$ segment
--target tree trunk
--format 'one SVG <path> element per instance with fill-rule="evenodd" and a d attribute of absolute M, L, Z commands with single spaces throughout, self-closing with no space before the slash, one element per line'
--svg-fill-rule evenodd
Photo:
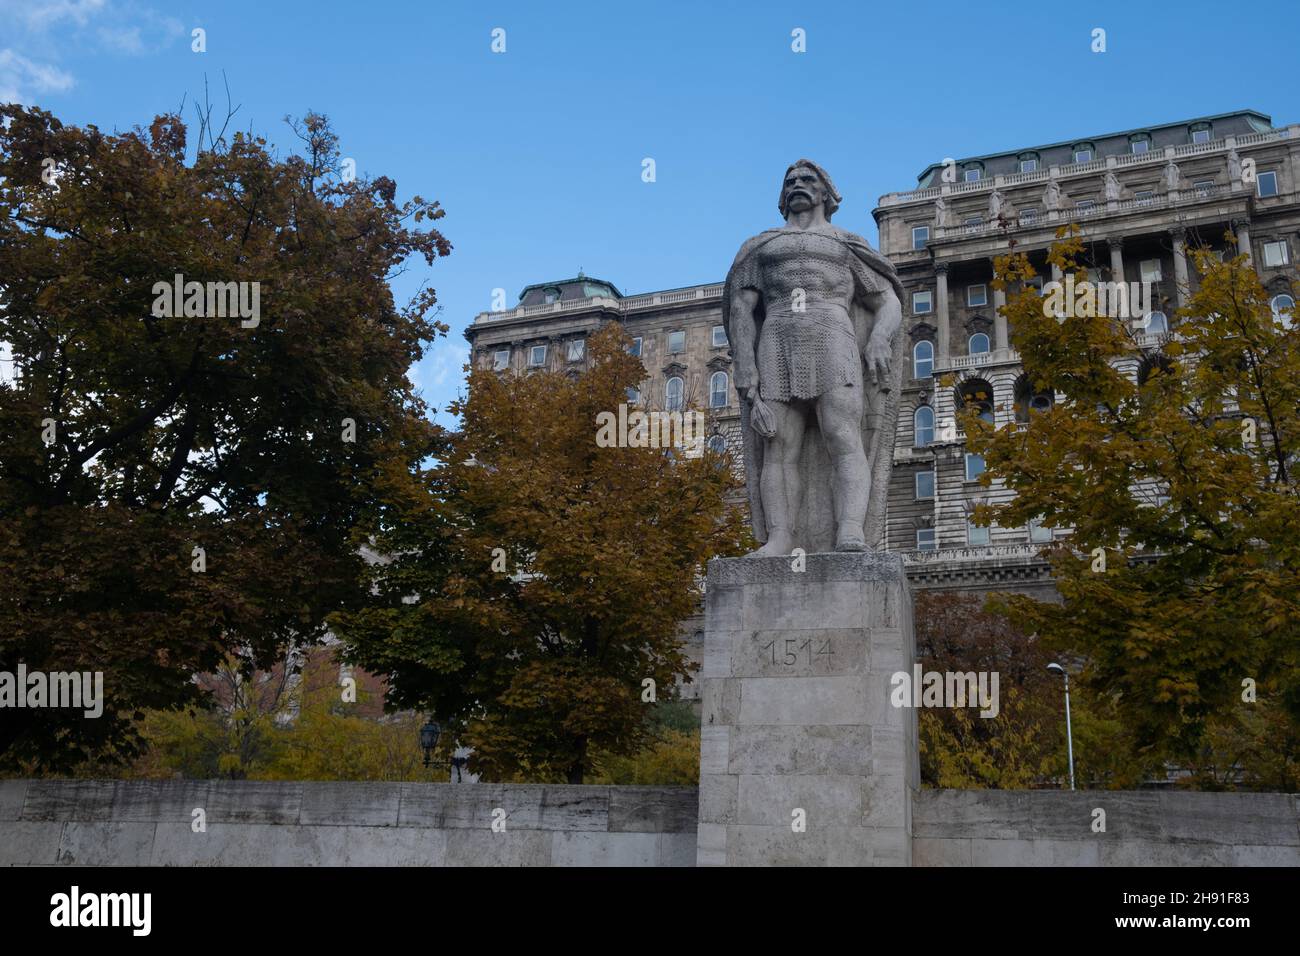
<path fill-rule="evenodd" d="M 587 756 L 588 744 L 587 736 L 583 736 L 577 739 L 577 754 L 574 762 L 567 771 L 567 784 L 582 784 L 584 775 Z"/>

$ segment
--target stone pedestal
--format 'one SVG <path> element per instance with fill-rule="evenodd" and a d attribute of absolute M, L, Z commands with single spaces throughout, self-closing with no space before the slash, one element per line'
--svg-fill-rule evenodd
<path fill-rule="evenodd" d="M 712 560 L 708 569 L 704 658 L 698 866 L 832 865 L 911 865 L 911 812 L 919 776 L 915 710 L 890 706 L 891 675 L 900 671 L 911 674 L 914 655 L 911 597 L 899 555 L 830 553 L 797 558 L 733 558 Z"/>

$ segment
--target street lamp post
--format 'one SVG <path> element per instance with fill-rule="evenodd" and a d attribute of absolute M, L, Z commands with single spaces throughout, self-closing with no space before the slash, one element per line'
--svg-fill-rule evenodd
<path fill-rule="evenodd" d="M 428 769 L 431 765 L 431 758 L 441 733 L 441 726 L 432 717 L 422 726 L 419 732 L 420 745 L 423 752 L 423 766 Z"/>
<path fill-rule="evenodd" d="M 1058 663 L 1054 662 L 1048 665 L 1047 670 L 1052 673 L 1058 674 L 1064 678 L 1065 708 L 1067 728 L 1067 740 L 1070 782 L 1070 789 L 1075 791 L 1075 777 L 1072 742 L 1072 733 L 1069 694 L 1069 680 L 1067 671 Z"/>

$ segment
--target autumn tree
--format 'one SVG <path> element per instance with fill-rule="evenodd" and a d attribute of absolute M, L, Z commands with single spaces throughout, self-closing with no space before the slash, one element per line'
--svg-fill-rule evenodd
<path fill-rule="evenodd" d="M 399 310 L 386 280 L 414 256 L 428 263 L 451 250 L 441 233 L 413 225 L 443 215 L 435 202 L 395 200 L 396 186 L 389 178 L 342 180 L 334 135 L 325 119 L 311 114 L 300 123 L 301 153 L 277 159 L 262 138 L 208 131 L 203 148 L 187 158 L 186 128 L 177 116 L 159 116 L 148 129 L 117 134 L 65 125 L 46 111 L 13 105 L 0 108 L 0 340 L 11 345 L 16 377 L 0 384 L 0 670 L 103 671 L 106 701 L 101 719 L 83 719 L 79 710 L 5 708 L 0 714 L 0 763 L 58 769 L 103 752 L 130 753 L 135 719 L 145 708 L 173 708 L 196 700 L 191 674 L 212 669 L 234 651 L 252 667 L 268 667 L 287 650 L 322 635 L 326 614 L 364 599 L 354 533 L 388 481 L 399 481 L 433 447 L 434 430 L 405 373 L 445 326 L 435 320 L 431 290 Z"/>
<path fill-rule="evenodd" d="M 587 339 L 588 368 L 572 375 L 550 371 L 504 376 L 477 367 L 470 372 L 468 398 L 453 408 L 461 423 L 440 460 L 424 474 L 423 485 L 393 496 L 373 547 L 382 556 L 365 578 L 384 606 L 336 615 L 335 625 L 354 662 L 389 679 L 391 705 L 432 711 L 459 742 L 474 748 L 471 769 L 490 778 L 581 781 L 592 770 L 594 753 L 612 756 L 636 753 L 649 738 L 648 700 L 669 696 L 675 681 L 691 672 L 677 629 L 697 609 L 706 559 L 742 548 L 742 514 L 723 505 L 734 480 L 723 459 L 709 452 L 693 456 L 682 448 L 609 446 L 597 440 L 600 413 L 613 413 L 646 374 L 618 326 L 609 326 Z"/>
<path fill-rule="evenodd" d="M 1300 447 L 1300 335 L 1287 312 L 1274 314 L 1271 297 L 1245 255 L 1221 260 L 1203 247 L 1190 254 L 1198 277 L 1168 336 L 1140 338 L 1142 317 L 1046 299 L 1028 282 L 1035 272 L 1023 253 L 998 259 L 995 286 L 1013 291 L 1004 310 L 1034 393 L 1055 391 L 1062 399 L 1017 427 L 995 428 L 970 414 L 964 417 L 970 448 L 988 461 L 983 481 L 1001 480 L 1017 497 L 1005 503 L 980 507 L 978 519 L 1019 527 L 1031 519 L 1072 531 L 1068 540 L 1048 550 L 1062 604 L 1041 603 L 1019 595 L 1003 604 L 1021 630 L 1039 635 L 1050 649 L 1079 655 L 1081 685 L 1114 700 L 1120 717 L 1143 752 L 1192 769 L 1205 760 L 1206 729 L 1266 700 L 1271 719 L 1300 720 L 1300 510 L 1296 454 Z M 1063 231 L 1048 258 L 1082 290 L 1086 278 L 1083 241 Z"/>
<path fill-rule="evenodd" d="M 1006 617 L 987 609 L 984 598 L 959 592 L 920 591 L 915 598 L 916 656 L 925 671 L 998 674 L 998 702 L 997 715 L 982 717 L 979 708 L 922 708 L 918 721 L 922 781 L 931 786 L 965 789 L 1016 789 L 1066 785 L 1069 771 L 1063 693 L 1060 679 L 1045 670 L 1054 657 L 1039 638 L 1022 632 Z M 1154 770 L 1129 748 L 1110 699 L 1074 688 L 1072 707 L 1076 776 L 1082 786 L 1115 788 L 1139 786 Z"/>

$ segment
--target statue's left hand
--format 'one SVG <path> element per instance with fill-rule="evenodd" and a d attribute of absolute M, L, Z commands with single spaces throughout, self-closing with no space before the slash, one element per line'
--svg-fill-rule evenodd
<path fill-rule="evenodd" d="M 880 387 L 886 386 L 889 381 L 889 369 L 893 358 L 891 345 L 889 341 L 880 341 L 873 337 L 868 342 L 864 350 L 863 356 L 866 366 L 868 375 L 872 383 Z"/>

